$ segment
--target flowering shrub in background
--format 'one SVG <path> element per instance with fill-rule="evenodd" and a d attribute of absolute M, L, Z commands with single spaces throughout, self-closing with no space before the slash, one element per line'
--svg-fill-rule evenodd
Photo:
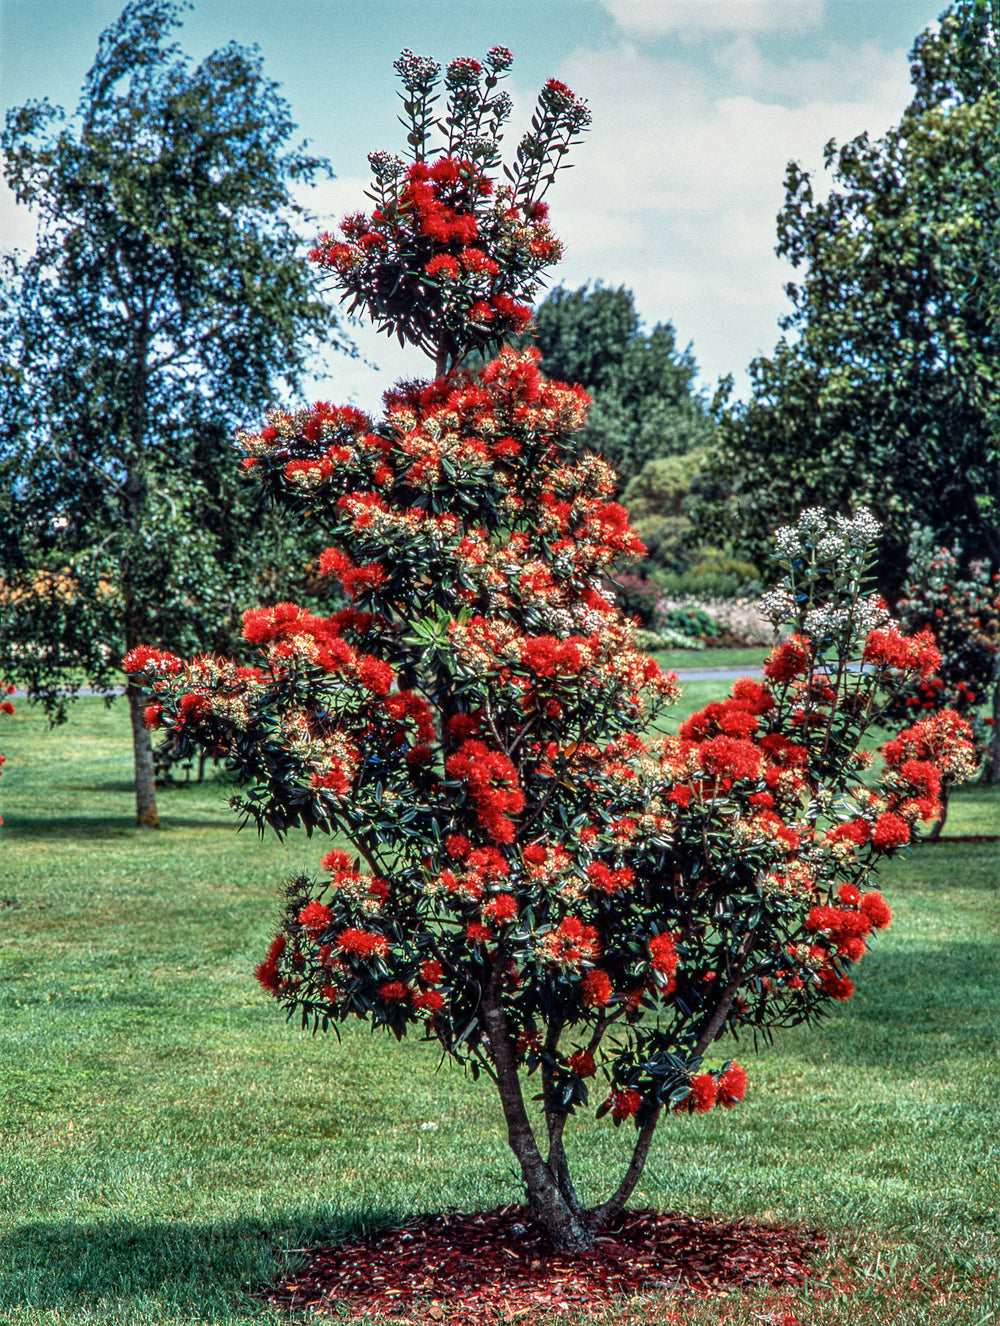
<path fill-rule="evenodd" d="M 852 993 L 850 972 L 891 912 L 871 882 L 881 860 L 901 850 L 937 812 L 941 778 L 970 772 L 973 747 L 960 717 L 938 713 L 901 731 L 874 766 L 865 744 L 889 697 L 936 667 L 940 657 L 929 636 L 905 637 L 861 587 L 877 527 L 866 514 L 833 520 L 813 511 L 779 536 L 786 578 L 764 607 L 788 638 L 772 652 L 762 681 L 744 679 L 666 738 L 647 735 L 677 694 L 677 682 L 635 647 L 634 628 L 603 587 L 608 569 L 644 551 L 616 502 L 612 470 L 596 456 L 573 459 L 570 442 L 588 407 L 582 390 L 543 378 L 534 352 L 508 349 L 476 373 L 456 367 L 485 337 L 476 303 L 409 291 L 406 306 L 386 313 L 345 257 L 330 260 L 347 290 L 424 346 L 439 372 L 434 381 L 395 386 L 378 421 L 346 406 L 275 412 L 239 439 L 248 472 L 270 497 L 329 532 L 321 569 L 350 606 L 323 617 L 289 603 L 246 613 L 244 635 L 262 651 L 258 667 L 134 649 L 124 667 L 151 692 L 149 722 L 226 759 L 248 784 L 237 805 L 262 828 L 321 830 L 337 836 L 315 874 L 291 880 L 279 929 L 256 974 L 263 987 L 315 1029 L 356 1016 L 397 1037 L 416 1031 L 495 1086 L 533 1208 L 560 1248 L 583 1248 L 620 1213 L 638 1181 L 662 1113 L 695 1114 L 740 1104 L 748 1076 L 716 1042 L 810 1020 Z M 368 245 L 411 279 L 430 264 L 420 202 L 405 191 L 457 156 L 449 112 L 442 151 L 428 155 L 426 126 L 437 73 L 407 53 L 401 60 L 417 175 L 404 168 L 392 246 Z M 586 1205 L 571 1178 L 563 1130 L 583 1107 L 636 1131 L 619 1187 L 598 1205 Z M 558 163 L 569 125 L 509 173 L 521 215 Z M 462 178 L 474 182 L 496 154 L 485 147 Z M 455 89 L 475 62 L 450 65 L 445 86 Z M 500 243 L 496 234 L 476 216 L 478 244 Z M 524 1096 L 530 1077 L 538 1078 L 537 1116 Z M 446 206 L 470 216 L 472 191 Z M 583 104 L 560 89 L 562 111 Z M 482 249 L 503 272 L 503 253 Z"/>
<path fill-rule="evenodd" d="M 9 715 L 15 713 L 15 708 L 9 699 L 4 699 L 0 704 L 0 714 Z M 3 692 L 8 696 L 14 693 L 15 687 L 12 685 L 8 685 L 2 688 Z M 6 757 L 0 753 L 0 769 L 5 762 Z M 0 824 L 3 823 L 2 817 L 0 817 Z"/>
<path fill-rule="evenodd" d="M 963 569 L 958 549 L 936 548 L 931 531 L 915 527 L 911 540 L 909 577 L 898 607 L 900 620 L 909 631 L 930 630 L 943 658 L 935 676 L 915 683 L 896 701 L 889 718 L 930 714 L 949 708 L 968 720 L 972 729 L 979 759 L 986 759 L 991 744 L 996 744 L 995 717 L 982 712 L 987 705 L 997 707 L 1000 682 L 1000 574 L 991 574 L 987 562 L 973 562 Z"/>

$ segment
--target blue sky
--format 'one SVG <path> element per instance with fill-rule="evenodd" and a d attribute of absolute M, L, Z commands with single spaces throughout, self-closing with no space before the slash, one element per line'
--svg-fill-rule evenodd
<path fill-rule="evenodd" d="M 301 131 L 331 163 L 337 178 L 314 189 L 306 202 L 325 225 L 363 204 L 368 150 L 400 148 L 392 61 L 404 45 L 444 62 L 460 54 L 480 56 L 495 43 L 511 47 L 516 61 L 508 87 L 515 100 L 515 119 L 525 119 L 545 78 L 560 77 L 591 103 L 595 125 L 550 195 L 553 222 L 568 250 L 554 277 L 573 289 L 587 281 L 630 286 L 646 323 L 671 320 L 682 345 L 691 342 L 705 388 L 729 372 L 742 390 L 749 359 L 773 348 L 787 303 L 781 287 L 791 274 L 773 254 L 784 167 L 790 158 L 818 170 L 825 141 L 882 131 L 897 121 L 908 99 L 908 52 L 917 33 L 936 20 L 945 0 L 195 0 L 178 38 L 195 59 L 231 39 L 261 47 L 267 73 L 280 84 Z M 4 107 L 43 96 L 72 110 L 101 30 L 120 13 L 121 0 L 0 0 L 0 85 Z M 311 393 L 373 408 L 388 377 L 424 372 L 424 362 L 369 334 L 358 341 L 379 372 L 335 356 L 315 378 Z M 31 222 L 0 187 L 0 232 L 5 246 L 30 243 Z"/>

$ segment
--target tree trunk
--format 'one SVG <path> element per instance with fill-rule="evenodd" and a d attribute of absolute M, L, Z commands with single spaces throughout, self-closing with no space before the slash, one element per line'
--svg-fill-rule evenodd
<path fill-rule="evenodd" d="M 595 1232 L 571 1207 L 562 1193 L 556 1178 L 542 1156 L 529 1121 L 519 1080 L 515 1053 L 507 1021 L 500 999 L 493 990 L 483 993 L 482 1009 L 501 1102 L 508 1130 L 508 1142 L 520 1165 L 533 1213 L 546 1229 L 558 1251 L 579 1251 L 593 1245 Z"/>
<path fill-rule="evenodd" d="M 148 698 L 130 684 L 127 690 L 132 729 L 134 760 L 136 803 L 136 823 L 138 828 L 159 828 L 155 789 L 155 778 L 151 734 L 144 721 L 144 713 Z"/>
<path fill-rule="evenodd" d="M 949 782 L 945 778 L 942 782 L 939 796 L 941 807 L 941 814 L 939 818 L 932 826 L 927 836 L 929 841 L 936 840 L 940 835 L 947 819 L 950 788 Z"/>

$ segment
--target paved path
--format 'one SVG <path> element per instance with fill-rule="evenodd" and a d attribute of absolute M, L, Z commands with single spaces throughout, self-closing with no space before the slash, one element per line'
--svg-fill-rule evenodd
<path fill-rule="evenodd" d="M 741 669 L 729 668 L 685 669 L 664 669 L 668 671 L 675 671 L 680 681 L 724 680 L 728 681 L 746 677 L 759 677 L 763 675 L 762 667 L 746 667 Z M 89 687 L 81 687 L 78 693 L 85 696 L 106 693 L 96 691 Z M 12 699 L 25 698 L 26 692 L 22 687 L 13 692 Z M 115 695 L 124 695 L 124 686 L 112 689 Z"/>

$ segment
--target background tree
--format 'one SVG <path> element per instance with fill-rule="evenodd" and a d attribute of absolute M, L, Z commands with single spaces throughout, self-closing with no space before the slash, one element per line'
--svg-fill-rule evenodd
<path fill-rule="evenodd" d="M 816 504 L 840 507 L 868 503 L 887 526 L 880 571 L 883 588 L 895 594 L 905 572 L 907 539 L 912 522 L 929 527 L 941 545 L 960 544 L 964 556 L 1000 563 L 1000 356 L 997 341 L 1000 281 L 1000 195 L 998 191 L 998 11 L 996 0 L 958 0 L 941 17 L 940 28 L 920 35 L 911 54 L 914 96 L 899 125 L 872 143 L 866 134 L 825 152 L 832 188 L 820 202 L 809 174 L 790 164 L 777 252 L 805 270 L 800 282 L 787 286 L 794 308 L 781 324 L 788 333 L 770 357 L 753 361 L 750 400 L 721 415 L 719 477 L 732 486 L 729 501 L 702 509 L 704 527 L 721 539 L 729 529 L 737 550 L 757 561 L 778 514 Z"/>
<path fill-rule="evenodd" d="M 943 659 L 935 676 L 915 684 L 900 696 L 889 718 L 912 717 L 951 709 L 969 721 L 986 782 L 1000 782 L 1000 735 L 995 728 L 1000 717 L 1000 573 L 991 573 L 985 561 L 962 566 L 959 550 L 937 547 L 930 531 L 916 527 L 911 534 L 908 576 L 898 608 L 901 623 L 908 632 L 931 631 Z M 943 827 L 948 804 L 946 783 L 942 789 L 943 814 L 932 832 L 936 837 Z"/>
<path fill-rule="evenodd" d="M 637 648 L 633 627 L 601 590 L 601 575 L 618 560 L 641 552 L 606 462 L 576 448 L 588 401 L 581 388 L 545 379 L 535 350 L 507 348 L 477 373 L 458 366 L 522 319 L 542 254 L 557 248 L 536 204 L 587 112 L 563 84 L 548 82 L 504 186 L 485 169 L 498 158 L 497 78 L 510 54 L 494 49 L 484 65 L 464 58 L 447 66 L 445 111 L 434 112 L 440 69 L 407 51 L 398 63 L 410 129 L 411 162 L 374 154 L 376 210 L 347 218 L 316 250 L 347 295 L 429 353 L 439 377 L 396 385 L 378 422 L 349 407 L 270 411 L 263 426 L 241 434 L 240 445 L 264 492 L 329 533 L 320 567 L 352 602 L 325 616 L 290 603 L 246 612 L 245 637 L 261 649 L 258 667 L 137 647 L 123 665 L 151 691 L 150 718 L 193 746 L 223 752 L 248 785 L 241 806 L 261 827 L 321 829 L 341 837 L 320 863 L 322 877 L 289 881 L 279 932 L 257 972 L 261 984 L 316 1030 L 356 1016 L 397 1037 L 418 1030 L 494 1085 L 533 1211 L 561 1250 L 584 1248 L 617 1219 L 639 1181 L 660 1117 L 739 1104 L 747 1073 L 713 1047 L 723 1037 L 809 1021 L 854 989 L 847 973 L 891 915 L 880 893 L 865 889 L 883 857 L 901 849 L 935 813 L 941 775 L 968 773 L 971 745 L 956 715 L 938 715 L 886 744 L 873 778 L 864 741 L 880 710 L 880 693 L 932 670 L 939 657 L 929 639 L 902 637 L 879 601 L 862 593 L 874 521 L 807 513 L 780 538 L 788 578 L 769 606 L 792 636 L 772 653 L 762 682 L 745 679 L 669 737 L 648 738 L 677 684 Z M 590 1207 L 576 1188 L 564 1139 L 570 1116 L 593 1101 L 598 1118 L 636 1125 L 617 1190 Z"/>
<path fill-rule="evenodd" d="M 644 331 L 630 289 L 608 289 L 598 284 L 573 291 L 557 288 L 537 307 L 532 335 L 524 340 L 541 350 L 541 370 L 550 377 L 582 385 L 594 400 L 577 444 L 603 456 L 615 469 L 624 487 L 651 459 L 683 455 L 707 444 L 711 434 L 711 420 L 704 400 L 695 387 L 697 366 L 690 349 L 678 351 L 674 329 L 669 323 L 659 323 L 649 332 Z"/>
<path fill-rule="evenodd" d="M 21 681 L 57 720 L 83 681 L 109 693 L 120 681 L 120 650 L 147 638 L 175 648 L 226 648 L 234 640 L 235 606 L 273 552 L 274 534 L 262 528 L 231 470 L 233 418 L 274 398 L 279 377 L 294 388 L 310 345 L 335 325 L 299 255 L 291 183 L 312 178 L 326 164 L 287 144 L 295 128 L 276 85 L 264 76 L 259 56 L 232 44 L 213 53 L 194 69 L 168 38 L 182 7 L 176 0 L 134 0 L 103 34 L 72 124 L 44 100 L 9 111 L 2 140 L 6 175 L 18 198 L 39 215 L 38 243 L 30 257 L 5 257 L 0 296 L 0 545 L 4 606 L 0 670 Z M 150 741 L 138 697 L 130 691 L 139 825 L 157 824 Z"/>

